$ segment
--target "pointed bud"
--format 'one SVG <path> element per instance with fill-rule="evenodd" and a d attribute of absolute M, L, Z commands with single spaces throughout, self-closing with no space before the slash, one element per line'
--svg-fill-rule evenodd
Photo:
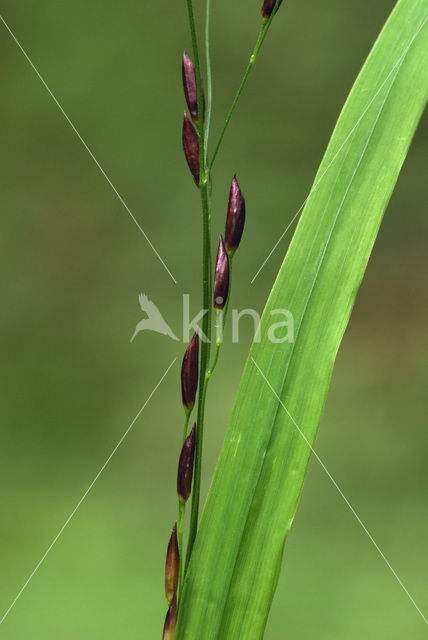
<path fill-rule="evenodd" d="M 181 373 L 182 402 L 186 412 L 190 412 L 195 403 L 196 394 L 198 383 L 198 367 L 199 339 L 198 332 L 196 331 L 185 353 L 182 364 Z"/>
<path fill-rule="evenodd" d="M 217 253 L 214 284 L 214 308 L 219 309 L 223 309 L 226 303 L 229 289 L 229 258 L 221 235 Z"/>
<path fill-rule="evenodd" d="M 273 12 L 275 8 L 276 2 L 276 0 L 264 0 L 262 8 L 262 17 L 265 19 L 269 19 Z M 279 2 L 276 10 L 275 13 L 279 8 L 283 0 L 279 0 Z"/>
<path fill-rule="evenodd" d="M 192 484 L 194 459 L 196 439 L 196 423 L 195 423 L 183 446 L 180 456 L 178 468 L 177 481 L 177 492 L 180 501 L 186 502 L 190 495 Z"/>
<path fill-rule="evenodd" d="M 196 131 L 185 112 L 184 113 L 184 118 L 182 132 L 182 142 L 184 153 L 195 183 L 199 186 L 200 172 L 199 147 L 199 139 Z"/>
<path fill-rule="evenodd" d="M 195 68 L 193 63 L 187 53 L 188 52 L 184 52 L 182 62 L 182 76 L 184 92 L 188 108 L 192 119 L 196 125 L 198 121 L 197 86 Z M 203 111 L 205 111 L 205 99 L 204 94 L 202 94 L 203 100 Z"/>
<path fill-rule="evenodd" d="M 245 201 L 235 175 L 232 181 L 230 189 L 226 222 L 225 231 L 225 245 L 228 252 L 234 253 L 238 247 L 241 239 L 244 227 L 246 210 Z"/>
<path fill-rule="evenodd" d="M 165 569 L 165 592 L 168 603 L 169 605 L 172 601 L 177 589 L 179 573 L 179 553 L 177 537 L 177 524 L 175 522 L 168 545 Z"/>
<path fill-rule="evenodd" d="M 177 598 L 175 593 L 167 613 L 164 625 L 163 634 L 163 640 L 174 640 L 175 631 L 177 618 Z"/>

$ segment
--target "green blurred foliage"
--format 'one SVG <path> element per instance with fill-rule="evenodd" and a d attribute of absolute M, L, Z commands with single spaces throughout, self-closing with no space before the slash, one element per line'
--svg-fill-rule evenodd
<path fill-rule="evenodd" d="M 174 357 L 182 359 L 183 345 L 157 334 L 141 333 L 131 345 L 129 340 L 141 315 L 137 295 L 144 291 L 154 300 L 175 332 L 181 333 L 182 292 L 190 293 L 195 313 L 200 303 L 200 217 L 198 196 L 183 160 L 180 144 L 182 109 L 180 55 L 190 44 L 184 3 L 100 2 L 3 2 L 1 13 L 178 281 L 175 286 L 3 25 L 0 29 L 2 88 L 0 103 L 2 343 L 0 482 L 3 509 L 0 521 L 1 617 Z M 426 540 L 428 535 L 426 395 L 427 367 L 426 148 L 428 133 L 426 118 L 420 127 L 391 202 L 338 359 L 316 449 L 422 609 L 428 611 Z M 341 107 L 357 73 L 395 2 L 289 0 L 280 10 L 220 152 L 214 174 L 213 238 L 222 230 L 230 178 L 236 170 L 247 199 L 247 228 L 234 264 L 234 308 L 262 308 L 291 237 L 289 232 L 253 286 L 250 280 L 306 196 Z M 5 639 L 160 638 L 165 610 L 162 573 L 168 533 L 176 516 L 175 473 L 182 426 L 177 361 L 0 629 Z M 290 638 L 396 639 L 425 637 L 424 623 L 318 465 L 313 460 L 285 555 L 284 566 L 266 635 L 267 640 Z M 213 5 L 212 36 L 214 96 L 213 135 L 218 132 L 257 34 L 260 6 L 219 0 Z M 249 321 L 239 345 L 228 341 L 210 391 L 206 429 L 204 494 L 218 454 L 251 338 Z M 196 5 L 199 20 L 204 10 Z"/>

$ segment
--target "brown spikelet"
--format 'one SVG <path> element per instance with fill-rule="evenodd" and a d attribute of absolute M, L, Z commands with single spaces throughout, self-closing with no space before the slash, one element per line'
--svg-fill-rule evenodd
<path fill-rule="evenodd" d="M 189 498 L 191 492 L 193 473 L 194 459 L 196 439 L 196 423 L 195 423 L 189 435 L 186 439 L 180 454 L 177 477 L 177 491 L 179 499 L 184 502 Z"/>
<path fill-rule="evenodd" d="M 186 100 L 190 115 L 194 123 L 198 123 L 197 87 L 195 69 L 194 64 L 186 52 L 184 52 L 182 62 L 182 73 L 183 87 Z M 203 109 L 205 112 L 205 99 L 204 94 L 202 94 L 203 102 Z"/>
<path fill-rule="evenodd" d="M 181 373 L 181 380 L 182 402 L 186 412 L 190 412 L 195 403 L 196 394 L 198 383 L 198 369 L 199 339 L 198 332 L 196 331 L 185 353 L 182 364 Z"/>
<path fill-rule="evenodd" d="M 184 116 L 182 132 L 182 143 L 184 152 L 190 171 L 197 186 L 199 186 L 200 174 L 199 145 L 199 139 L 196 131 L 185 112 L 184 111 Z"/>
<path fill-rule="evenodd" d="M 228 208 L 226 220 L 225 233 L 225 244 L 226 248 L 229 253 L 234 253 L 239 246 L 243 231 L 245 222 L 245 215 L 246 211 L 245 200 L 235 175 L 232 181 L 229 194 Z"/>
<path fill-rule="evenodd" d="M 262 17 L 265 19 L 269 19 L 273 12 L 275 8 L 276 2 L 276 0 L 264 0 L 262 8 Z M 279 0 L 279 2 L 276 11 L 278 10 L 283 0 Z"/>
<path fill-rule="evenodd" d="M 229 286 L 229 258 L 221 235 L 218 248 L 215 271 L 214 288 L 214 308 L 219 309 L 223 309 L 227 301 Z"/>
<path fill-rule="evenodd" d="M 175 631 L 177 619 L 177 594 L 175 593 L 166 615 L 163 632 L 163 640 L 174 640 Z"/>
<path fill-rule="evenodd" d="M 177 536 L 177 523 L 175 523 L 172 531 L 168 545 L 165 568 L 165 592 L 168 603 L 169 605 L 172 601 L 177 589 L 179 573 L 179 552 Z"/>

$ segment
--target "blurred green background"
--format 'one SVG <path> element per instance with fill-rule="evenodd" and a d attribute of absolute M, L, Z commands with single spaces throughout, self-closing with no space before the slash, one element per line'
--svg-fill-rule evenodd
<path fill-rule="evenodd" d="M 163 566 L 169 531 L 176 516 L 175 473 L 183 420 L 179 390 L 179 364 L 184 346 L 164 336 L 145 332 L 128 342 L 141 315 L 137 295 L 144 291 L 159 307 L 175 332 L 180 334 L 182 293 L 190 293 L 195 313 L 200 306 L 200 204 L 181 152 L 182 97 L 180 59 L 183 49 L 190 49 L 185 3 L 96 0 L 64 2 L 2 0 L 1 13 L 179 282 L 173 283 L 7 31 L 0 24 L 1 86 L 0 104 L 2 339 L 0 474 L 1 509 L 0 528 L 0 612 L 2 616 L 174 357 L 177 362 L 0 628 L 0 635 L 9 640 L 160 638 L 164 615 Z M 426 615 L 428 608 L 427 572 L 428 502 L 426 393 L 427 383 L 427 118 L 418 130 L 385 219 L 339 355 L 317 444 L 317 451 Z M 356 75 L 394 4 L 393 0 L 287 1 L 280 10 L 220 152 L 214 176 L 213 237 L 222 230 L 230 178 L 236 170 L 247 199 L 247 227 L 234 267 L 234 307 L 261 310 L 292 235 L 287 235 L 253 286 L 250 280 L 306 196 L 340 110 Z M 284 565 L 266 633 L 266 639 L 417 639 L 426 637 L 426 626 L 319 466 L 313 460 L 285 554 Z M 213 134 L 218 132 L 259 29 L 259 2 L 213 2 L 212 38 L 214 91 Z M 210 391 L 206 431 L 204 489 L 206 494 L 251 339 L 249 320 L 238 345 L 227 344 Z M 199 19 L 203 4 L 195 2 Z"/>

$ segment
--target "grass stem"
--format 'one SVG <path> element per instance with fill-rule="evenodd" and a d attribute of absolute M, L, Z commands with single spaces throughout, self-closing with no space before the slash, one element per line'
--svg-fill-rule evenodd
<path fill-rule="evenodd" d="M 206 388 L 206 375 L 209 364 L 210 355 L 212 292 L 211 257 L 210 218 L 210 206 L 208 188 L 208 181 L 202 181 L 200 186 L 203 214 L 203 309 L 208 311 L 203 315 L 202 332 L 209 342 L 205 342 L 203 335 L 200 344 L 200 376 L 197 419 L 196 451 L 192 498 L 192 505 L 189 537 L 186 560 L 186 568 L 189 562 L 197 530 L 199 511 L 200 491 L 202 459 Z"/>
<path fill-rule="evenodd" d="M 196 447 L 189 537 L 186 560 L 186 568 L 189 561 L 197 531 L 199 512 L 200 490 L 203 442 L 204 414 L 206 389 L 205 380 L 210 356 L 212 279 L 211 272 L 211 242 L 210 219 L 210 191 L 209 187 L 210 179 L 209 170 L 206 163 L 207 153 L 207 139 L 205 135 L 205 122 L 203 108 L 203 101 L 201 71 L 192 0 L 187 0 L 189 21 L 192 43 L 197 87 L 200 170 L 200 181 L 199 185 L 202 208 L 202 220 L 203 252 L 202 258 L 203 284 L 202 288 L 203 308 L 207 310 L 202 319 L 202 331 L 207 340 L 202 336 L 200 347 L 200 380 L 198 402 Z M 206 29 L 206 40 L 208 57 L 207 61 L 209 77 L 208 82 L 208 93 L 207 114 L 210 118 L 211 106 L 211 77 L 209 57 L 209 15 L 207 15 Z"/>

